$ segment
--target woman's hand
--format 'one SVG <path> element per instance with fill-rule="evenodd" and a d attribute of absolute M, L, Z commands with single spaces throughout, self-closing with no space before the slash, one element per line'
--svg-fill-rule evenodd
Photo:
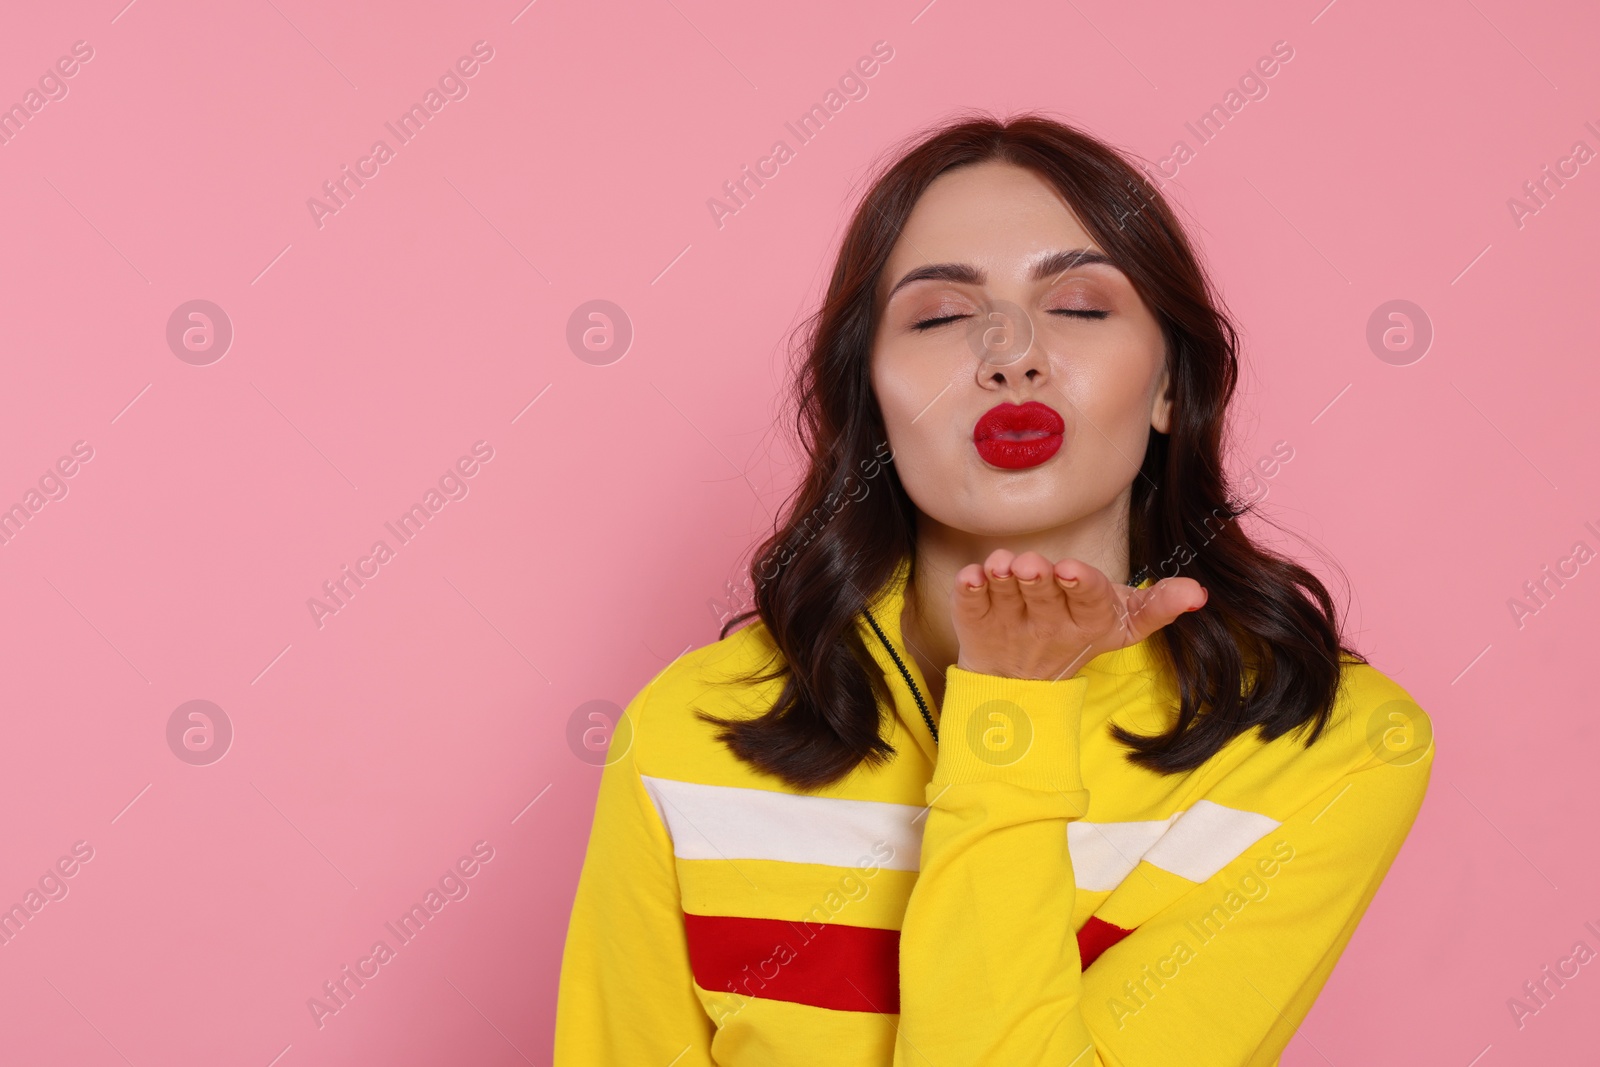
<path fill-rule="evenodd" d="M 953 624 L 960 645 L 956 666 L 972 672 L 1018 678 L 1054 680 L 1072 676 L 1094 656 L 1136 643 L 1185 612 L 1203 607 L 1209 594 L 1193 578 L 1166 578 L 1143 590 L 1117 585 L 1098 569 L 1079 560 L 1065 559 L 1055 564 L 1032 550 L 1016 556 L 1003 548 L 992 553 L 983 565 L 969 564 L 957 573 L 953 598 Z"/>

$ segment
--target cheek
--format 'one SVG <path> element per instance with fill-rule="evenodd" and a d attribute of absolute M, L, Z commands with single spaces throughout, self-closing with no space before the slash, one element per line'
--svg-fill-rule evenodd
<path fill-rule="evenodd" d="M 940 405 L 933 402 L 950 384 L 947 368 L 929 359 L 912 358 L 922 353 L 896 352 L 892 349 L 875 354 L 872 373 L 872 384 L 886 426 L 893 435 L 906 438 L 908 444 L 915 438 L 927 436 L 934 424 Z"/>
<path fill-rule="evenodd" d="M 919 393 L 918 385 L 904 374 L 885 367 L 874 374 L 874 389 L 885 425 L 891 433 L 897 436 L 911 434 L 921 427 L 922 420 L 913 421 L 917 416 L 916 397 Z"/>
<path fill-rule="evenodd" d="M 1109 368 L 1096 370 L 1092 376 L 1081 376 L 1066 389 L 1075 406 L 1106 435 L 1120 441 L 1126 439 L 1130 428 L 1148 429 L 1147 382 L 1140 376 L 1130 376 L 1126 371 Z"/>
<path fill-rule="evenodd" d="M 1161 366 L 1159 358 L 1131 343 L 1109 347 L 1095 359 L 1085 361 L 1067 375 L 1063 388 L 1075 407 L 1098 429 L 1121 446 L 1145 441 L 1151 427 L 1150 422 Z"/>
<path fill-rule="evenodd" d="M 953 387 L 947 369 L 916 360 L 898 361 L 888 357 L 873 367 L 872 383 L 894 455 L 894 466 L 904 486 L 915 495 L 917 486 L 930 479 L 948 481 L 953 464 L 960 463 L 960 435 L 955 416 L 957 387 Z"/>

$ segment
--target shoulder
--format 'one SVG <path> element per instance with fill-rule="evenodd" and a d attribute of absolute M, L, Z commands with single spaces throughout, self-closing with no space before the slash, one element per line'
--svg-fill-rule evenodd
<path fill-rule="evenodd" d="M 1214 798 L 1233 797 L 1246 807 L 1269 812 L 1280 821 L 1307 804 L 1323 802 L 1356 780 L 1365 788 L 1381 790 L 1391 798 L 1394 817 L 1410 819 L 1419 808 L 1429 780 L 1435 750 L 1433 720 L 1404 687 L 1373 665 L 1347 660 L 1342 663 L 1340 685 L 1326 725 L 1308 745 L 1312 727 L 1309 723 L 1269 740 L 1253 729 L 1234 739 L 1218 756 L 1218 773 L 1208 794 Z"/>
<path fill-rule="evenodd" d="M 1347 758 L 1355 762 L 1351 769 L 1380 765 L 1401 769 L 1414 767 L 1425 776 L 1434 756 L 1434 729 L 1432 719 L 1408 691 L 1395 680 L 1371 664 L 1346 661 L 1342 667 L 1340 687 L 1327 730 L 1328 738 Z"/>
<path fill-rule="evenodd" d="M 654 719 L 669 718 L 686 704 L 695 703 L 705 706 L 719 702 L 741 704 L 748 691 L 759 684 L 752 680 L 757 675 L 771 674 L 781 661 L 781 656 L 764 625 L 757 621 L 714 642 L 685 651 L 655 675 L 640 691 L 635 700 L 641 704 L 640 720 L 647 715 Z"/>
<path fill-rule="evenodd" d="M 781 691 L 783 678 L 774 675 L 783 660 L 764 625 L 758 620 L 716 641 L 684 652 L 656 674 L 639 691 L 627 707 L 633 760 L 642 774 L 678 777 L 685 774 L 717 777 L 736 772 L 724 745 L 714 736 L 721 727 L 702 718 L 702 714 L 729 720 L 758 717 L 772 706 Z"/>

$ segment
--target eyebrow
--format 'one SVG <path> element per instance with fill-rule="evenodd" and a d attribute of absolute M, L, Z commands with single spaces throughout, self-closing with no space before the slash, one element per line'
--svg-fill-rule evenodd
<path fill-rule="evenodd" d="M 969 264 L 957 263 L 926 264 L 913 269 L 897 281 L 885 298 L 886 302 L 901 288 L 915 282 L 925 280 L 942 280 L 977 285 L 985 284 L 987 277 L 986 272 Z M 1037 261 L 1030 272 L 1031 280 L 1041 280 L 1052 275 L 1060 274 L 1079 266 L 1099 264 L 1115 267 L 1115 262 L 1105 254 L 1094 249 L 1081 248 L 1051 253 Z"/>

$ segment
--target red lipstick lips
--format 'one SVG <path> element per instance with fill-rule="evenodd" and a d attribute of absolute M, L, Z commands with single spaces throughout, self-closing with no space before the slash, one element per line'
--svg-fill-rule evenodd
<path fill-rule="evenodd" d="M 980 457 L 993 466 L 1008 469 L 1026 469 L 1043 463 L 1055 455 L 1062 445 L 1065 426 L 1063 419 L 1054 409 L 1038 401 L 1030 401 L 1022 405 L 1002 404 L 993 407 L 980 418 L 974 430 L 974 442 Z"/>

